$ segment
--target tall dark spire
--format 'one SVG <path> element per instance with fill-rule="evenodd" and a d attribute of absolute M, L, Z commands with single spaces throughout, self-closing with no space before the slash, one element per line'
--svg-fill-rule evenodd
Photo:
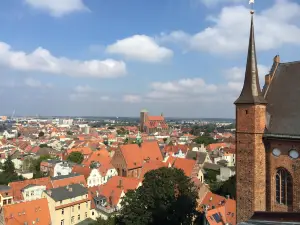
<path fill-rule="evenodd" d="M 255 44 L 254 31 L 253 16 L 254 12 L 252 9 L 251 14 L 251 23 L 250 34 L 248 52 L 246 69 L 245 74 L 244 85 L 241 93 L 239 97 L 234 103 L 235 104 L 266 104 L 267 102 L 263 97 L 259 83 L 257 64 L 256 53 Z"/>

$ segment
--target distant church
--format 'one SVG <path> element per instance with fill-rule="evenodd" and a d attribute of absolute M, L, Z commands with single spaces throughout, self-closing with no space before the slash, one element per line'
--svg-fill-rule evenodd
<path fill-rule="evenodd" d="M 300 160 L 299 156 L 300 148 L 300 61 L 296 62 L 281 63 L 279 56 L 275 56 L 273 64 L 269 74 L 265 76 L 265 84 L 262 91 L 259 84 L 254 36 L 253 13 L 252 10 L 250 35 L 247 62 L 243 89 L 239 97 L 234 103 L 236 106 L 236 147 L 237 153 L 236 168 L 237 174 L 236 179 L 237 187 L 237 221 L 240 222 L 249 220 L 255 212 L 279 212 L 271 214 L 276 218 L 280 213 L 283 218 L 289 219 L 294 213 L 286 214 L 281 212 L 300 212 Z M 271 218 L 270 213 L 264 213 L 267 215 Z"/>
<path fill-rule="evenodd" d="M 168 126 L 162 113 L 160 116 L 150 116 L 147 110 L 145 110 L 145 109 L 140 112 L 140 130 L 149 134 L 152 134 L 157 132 L 162 133 L 164 133 L 168 131 Z"/>

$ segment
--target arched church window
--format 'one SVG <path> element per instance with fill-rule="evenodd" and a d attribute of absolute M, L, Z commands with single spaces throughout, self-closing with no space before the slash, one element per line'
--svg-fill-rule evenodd
<path fill-rule="evenodd" d="M 290 174 L 287 170 L 283 168 L 278 168 L 276 174 L 276 202 L 280 204 L 288 205 L 288 206 L 292 205 L 293 194 L 292 185 L 292 178 Z"/>

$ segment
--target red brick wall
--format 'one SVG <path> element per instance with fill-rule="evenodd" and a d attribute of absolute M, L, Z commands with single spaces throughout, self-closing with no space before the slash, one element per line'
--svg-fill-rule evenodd
<path fill-rule="evenodd" d="M 296 150 L 300 150 L 300 141 L 296 141 L 278 140 L 271 139 L 266 141 L 268 146 L 266 150 L 267 164 L 267 211 L 282 211 L 286 212 L 289 211 L 300 212 L 300 198 L 299 194 L 300 186 L 300 159 L 294 160 L 289 157 L 289 152 L 291 148 L 295 148 Z M 292 177 L 293 183 L 293 203 L 292 207 L 288 207 L 284 205 L 281 205 L 276 202 L 276 170 L 281 167 L 289 171 Z M 275 147 L 281 150 L 281 155 L 277 157 L 272 154 L 272 151 Z"/>
<path fill-rule="evenodd" d="M 263 141 L 263 136 L 265 125 L 265 119 L 266 107 L 263 105 L 237 105 L 236 110 L 236 166 L 237 186 L 236 184 L 237 192 L 237 221 L 239 222 L 248 220 L 253 215 L 254 211 L 266 211 L 266 172 L 265 167 L 266 163 L 265 154 L 265 149 Z"/>
<path fill-rule="evenodd" d="M 124 158 L 120 150 L 118 148 L 115 152 L 115 153 L 111 161 L 111 162 L 114 167 L 118 172 L 119 177 L 120 176 L 123 176 L 122 170 L 128 171 L 127 170 L 127 166 Z"/>

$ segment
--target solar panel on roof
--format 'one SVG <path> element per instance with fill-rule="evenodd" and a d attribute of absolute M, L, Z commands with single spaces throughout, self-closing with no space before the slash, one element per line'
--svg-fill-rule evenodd
<path fill-rule="evenodd" d="M 217 213 L 216 213 L 212 215 L 215 220 L 217 223 L 221 222 L 221 218 L 219 214 Z"/>

